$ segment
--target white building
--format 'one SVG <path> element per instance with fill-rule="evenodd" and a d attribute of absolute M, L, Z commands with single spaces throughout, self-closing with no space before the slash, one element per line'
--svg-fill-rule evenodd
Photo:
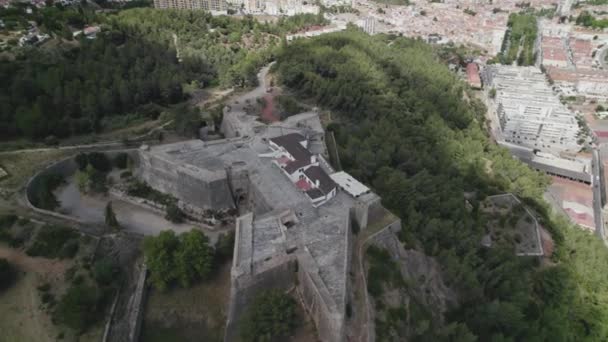
<path fill-rule="evenodd" d="M 484 73 L 485 83 L 496 91 L 497 114 L 504 141 L 556 154 L 564 151 L 577 152 L 580 147 L 578 143 L 579 126 L 575 114 L 566 108 L 553 92 L 543 74 L 538 68 L 491 65 L 487 67 Z"/>
<path fill-rule="evenodd" d="M 247 14 L 284 15 L 291 16 L 298 14 L 304 14 L 306 13 L 315 14 L 319 13 L 319 7 L 312 2 L 303 0 L 227 0 L 226 2 L 232 7 L 237 9 Z"/>
<path fill-rule="evenodd" d="M 289 134 L 269 139 L 269 145 L 273 152 L 272 157 L 274 158 L 273 163 L 278 166 L 297 188 L 304 192 L 309 198 L 315 207 L 317 207 L 327 202 L 336 195 L 337 188 L 336 184 L 328 174 L 320 167 L 318 158 L 307 149 L 308 145 L 307 139 L 300 134 L 296 133 Z"/>

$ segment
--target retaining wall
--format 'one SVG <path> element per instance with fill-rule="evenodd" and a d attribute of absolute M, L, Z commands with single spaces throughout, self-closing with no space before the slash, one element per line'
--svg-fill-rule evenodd
<path fill-rule="evenodd" d="M 36 189 L 40 184 L 40 177 L 42 176 L 56 174 L 60 175 L 64 178 L 71 176 L 77 171 L 78 166 L 74 159 L 75 156 L 70 156 L 51 164 L 31 177 L 25 186 L 24 195 L 23 197 L 26 205 L 32 210 L 38 213 L 59 219 L 69 221 L 75 224 L 82 225 L 87 225 L 91 226 L 92 224 L 83 221 L 75 217 L 63 214 L 57 212 L 36 207 L 31 201 L 30 199 Z M 119 153 L 127 153 L 136 162 L 135 150 L 131 149 L 127 149 L 123 150 L 115 150 L 107 152 L 101 152 L 112 158 Z"/>

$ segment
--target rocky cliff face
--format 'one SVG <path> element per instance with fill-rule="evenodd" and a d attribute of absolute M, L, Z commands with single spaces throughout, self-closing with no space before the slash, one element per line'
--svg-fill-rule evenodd
<path fill-rule="evenodd" d="M 418 251 L 405 249 L 394 233 L 387 231 L 374 238 L 373 245 L 387 252 L 397 268 L 398 266 L 403 282 L 384 282 L 382 294 L 373 298 L 374 316 L 376 336 L 376 340 L 402 341 L 417 337 L 424 337 L 434 329 L 440 328 L 443 324 L 446 311 L 457 303 L 456 293 L 446 285 L 443 279 L 440 266 L 434 259 Z"/>

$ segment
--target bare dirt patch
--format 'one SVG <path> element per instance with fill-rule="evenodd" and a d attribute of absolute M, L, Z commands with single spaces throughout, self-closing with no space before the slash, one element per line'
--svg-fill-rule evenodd
<path fill-rule="evenodd" d="M 0 258 L 5 258 L 18 269 L 21 273 L 16 283 L 8 290 L 0 295 L 0 312 L 2 312 L 2 319 L 0 319 L 0 330 L 5 341 L 55 341 L 61 329 L 52 324 L 51 319 L 47 312 L 43 309 L 37 287 L 45 283 L 54 284 L 63 282 L 63 275 L 66 269 L 70 267 L 72 262 L 29 257 L 23 252 L 0 244 Z"/>

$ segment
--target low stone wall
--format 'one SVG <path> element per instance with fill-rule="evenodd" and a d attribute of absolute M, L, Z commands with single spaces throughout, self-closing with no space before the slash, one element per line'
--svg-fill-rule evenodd
<path fill-rule="evenodd" d="M 25 203 L 29 208 L 37 213 L 72 222 L 72 223 L 82 225 L 89 224 L 75 217 L 36 207 L 31 201 L 30 198 L 38 185 L 39 187 L 40 177 L 47 175 L 57 174 L 65 178 L 72 176 L 77 171 L 78 167 L 73 155 L 51 164 L 30 178 L 25 187 L 23 199 Z M 132 158 L 138 158 L 134 156 L 136 150 L 130 149 L 126 149 L 122 150 L 103 152 L 111 159 L 119 153 L 127 153 Z"/>
<path fill-rule="evenodd" d="M 138 342 L 141 330 L 141 324 L 143 319 L 144 309 L 144 300 L 147 288 L 146 284 L 147 276 L 147 265 L 143 264 L 137 284 L 135 292 L 133 295 L 131 304 L 129 312 L 127 318 L 130 324 L 129 338 L 128 341 L 131 342 Z"/>
<path fill-rule="evenodd" d="M 62 214 L 49 210 L 42 209 L 35 206 L 30 199 L 34 192 L 36 187 L 40 186 L 40 177 L 47 175 L 58 174 L 65 178 L 70 176 L 76 172 L 77 166 L 72 156 L 58 161 L 50 165 L 30 178 L 25 188 L 24 198 L 25 202 L 29 208 L 38 213 L 54 217 L 60 219 L 70 221 L 77 224 L 84 224 L 84 222 L 72 216 Z"/>

